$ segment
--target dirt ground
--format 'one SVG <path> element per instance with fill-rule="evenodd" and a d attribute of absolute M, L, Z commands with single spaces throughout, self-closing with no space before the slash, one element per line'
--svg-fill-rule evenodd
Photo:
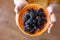
<path fill-rule="evenodd" d="M 60 40 L 60 7 L 57 9 L 56 7 L 55 13 L 57 21 L 52 28 L 51 33 L 49 35 L 46 31 L 43 35 L 35 37 L 30 37 L 23 34 L 16 25 L 15 18 L 14 6 L 15 6 L 13 2 L 13 0 L 0 0 L 0 40 Z M 58 6 L 57 5 L 57 7 L 58 7 Z"/>

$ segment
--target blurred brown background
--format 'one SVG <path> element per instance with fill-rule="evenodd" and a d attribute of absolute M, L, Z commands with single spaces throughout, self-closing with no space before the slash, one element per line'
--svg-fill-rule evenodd
<path fill-rule="evenodd" d="M 49 34 L 46 32 L 43 35 L 40 36 L 37 36 L 37 37 L 30 37 L 23 34 L 16 25 L 16 23 L 15 23 L 15 12 L 14 12 L 14 3 L 13 3 L 13 0 L 0 0 L 0 40 L 60 40 L 60 5 L 59 8 L 58 8 L 58 6 L 55 7 L 55 15 L 56 15 L 57 22 L 54 24 L 54 26 L 52 27 L 51 33 Z M 58 8 L 58 9 L 57 9 Z"/>

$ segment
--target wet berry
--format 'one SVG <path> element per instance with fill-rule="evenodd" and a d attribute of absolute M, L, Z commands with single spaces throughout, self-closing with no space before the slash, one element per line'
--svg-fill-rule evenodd
<path fill-rule="evenodd" d="M 29 13 L 28 13 L 24 15 L 24 21 L 27 21 L 30 17 Z"/>
<path fill-rule="evenodd" d="M 29 33 L 32 34 L 34 34 L 34 30 L 35 32 L 34 28 L 32 29 L 31 29 Z"/>
<path fill-rule="evenodd" d="M 32 12 L 30 12 L 30 18 L 32 19 L 36 18 L 36 14 L 35 14 Z"/>
<path fill-rule="evenodd" d="M 41 8 L 38 10 L 38 13 L 43 12 L 45 11 Z"/>
<path fill-rule="evenodd" d="M 38 28 L 35 30 L 39 31 L 42 29 Z"/>
<path fill-rule="evenodd" d="M 29 13 L 35 11 L 33 10 L 35 9 L 31 8 L 27 10 L 28 12 Z"/>
<path fill-rule="evenodd" d="M 31 31 L 30 30 L 28 26 L 24 26 L 24 30 L 27 32 Z"/>

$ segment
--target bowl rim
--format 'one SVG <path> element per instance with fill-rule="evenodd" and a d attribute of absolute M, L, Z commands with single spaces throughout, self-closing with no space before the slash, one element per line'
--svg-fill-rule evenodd
<path fill-rule="evenodd" d="M 30 4 L 26 5 L 17 15 L 16 13 L 16 23 L 19 29 L 25 34 L 29 36 L 38 36 L 42 34 L 48 29 L 50 22 L 50 17 L 47 10 L 42 6 L 38 4 Z M 44 9 L 46 14 L 47 14 L 48 18 L 48 24 L 47 22 L 46 27 L 43 28 L 40 32 L 40 33 L 33 35 L 26 33 L 20 26 L 19 19 L 20 21 L 19 17 L 21 16 L 21 11 L 22 13 L 24 9 L 25 11 L 25 8 L 29 7 L 30 5 L 30 7 L 35 6 L 33 5 L 38 6 Z"/>

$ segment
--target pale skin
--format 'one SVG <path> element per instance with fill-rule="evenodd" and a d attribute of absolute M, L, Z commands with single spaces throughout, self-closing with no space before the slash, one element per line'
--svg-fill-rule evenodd
<path fill-rule="evenodd" d="M 54 23 L 56 22 L 56 18 L 53 12 L 53 7 L 52 6 L 48 6 L 47 9 L 50 16 L 50 23 L 49 27 L 47 31 L 49 33 L 51 33 L 51 28 L 52 28 Z M 28 3 L 26 0 L 14 0 L 15 8 L 14 10 L 16 14 L 25 6 L 29 4 Z"/>

